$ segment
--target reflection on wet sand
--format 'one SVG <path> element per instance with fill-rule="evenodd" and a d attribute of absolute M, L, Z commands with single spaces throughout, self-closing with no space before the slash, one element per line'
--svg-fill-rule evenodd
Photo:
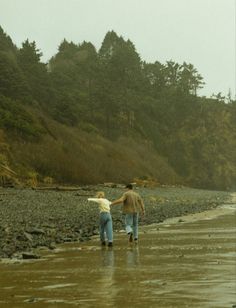
<path fill-rule="evenodd" d="M 0 307 L 9 308 L 27 308 L 30 302 L 34 308 L 65 308 L 77 306 L 82 307 L 151 307 L 166 308 L 173 307 L 178 308 L 186 307 L 207 308 L 212 307 L 216 308 L 231 307 L 236 303 L 235 287 L 236 263 L 235 234 L 236 236 L 235 211 L 229 215 L 217 217 L 211 220 L 196 221 L 189 223 L 177 223 L 172 225 L 155 227 L 156 226 L 145 227 L 145 233 L 141 232 L 139 245 L 128 244 L 123 234 L 116 234 L 113 248 L 99 247 L 99 239 L 95 238 L 91 242 L 80 244 L 69 244 L 59 247 L 55 252 L 44 252 L 44 258 L 39 262 L 28 262 L 12 264 L 6 264 L 0 263 Z"/>
<path fill-rule="evenodd" d="M 131 267 L 133 267 L 138 266 L 140 261 L 139 260 L 139 246 L 137 245 L 134 246 L 129 248 L 131 249 L 127 249 L 126 256 L 126 264 L 128 268 Z"/>
<path fill-rule="evenodd" d="M 101 254 L 101 264 L 104 268 L 105 271 L 107 271 L 109 267 L 111 267 L 113 271 L 109 271 L 109 272 L 113 272 L 114 271 L 116 267 L 115 260 L 115 253 L 119 253 L 116 251 L 120 249 L 119 248 L 115 249 L 115 252 L 113 248 L 111 248 L 105 249 L 107 248 L 102 248 L 100 252 Z M 126 262 L 124 262 L 124 267 L 126 263 L 127 268 L 132 267 L 139 265 L 139 246 L 137 245 L 129 245 L 126 250 Z"/>
<path fill-rule="evenodd" d="M 101 250 L 101 260 L 102 266 L 107 267 L 112 267 L 113 269 L 114 265 L 114 252 L 112 248 L 107 248 L 109 249 L 103 248 Z"/>

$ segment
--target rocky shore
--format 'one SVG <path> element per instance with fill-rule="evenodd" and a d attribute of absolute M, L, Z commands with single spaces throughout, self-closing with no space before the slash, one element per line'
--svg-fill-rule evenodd
<path fill-rule="evenodd" d="M 77 188 L 79 190 L 68 191 L 20 189 L 10 188 L 6 189 L 0 188 L 0 258 L 38 258 L 39 256 L 35 253 L 35 249 L 39 247 L 46 247 L 53 250 L 59 243 L 78 241 L 87 241 L 94 235 L 98 234 L 98 219 L 99 215 L 98 206 L 87 201 L 88 197 L 94 196 L 96 192 L 101 190 L 105 192 L 108 199 L 113 200 L 121 196 L 124 191 L 121 187 L 108 187 L 101 185 Z M 229 200 L 231 195 L 227 192 L 202 190 L 187 188 L 159 187 L 161 188 L 136 188 L 143 198 L 146 206 L 146 214 L 139 224 L 148 224 L 161 222 L 168 218 L 181 216 L 187 214 L 200 212 L 215 208 Z M 121 210 L 121 206 L 114 206 L 112 209 L 114 232 L 123 229 L 123 220 Z"/>

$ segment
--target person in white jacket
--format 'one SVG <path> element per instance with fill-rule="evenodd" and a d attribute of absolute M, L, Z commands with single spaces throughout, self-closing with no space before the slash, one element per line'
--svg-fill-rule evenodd
<path fill-rule="evenodd" d="M 108 240 L 108 246 L 111 247 L 113 246 L 113 232 L 112 221 L 112 217 L 110 213 L 110 206 L 111 202 L 105 198 L 105 194 L 101 191 L 96 194 L 96 198 L 88 198 L 88 201 L 90 201 L 98 203 L 100 212 L 100 217 L 99 221 L 100 225 L 100 234 L 101 244 L 105 246 L 106 242 L 105 233 Z"/>

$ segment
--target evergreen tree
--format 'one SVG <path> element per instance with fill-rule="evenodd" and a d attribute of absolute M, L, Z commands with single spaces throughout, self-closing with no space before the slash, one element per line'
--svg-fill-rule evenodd
<path fill-rule="evenodd" d="M 17 56 L 17 60 L 18 64 L 25 76 L 28 84 L 30 88 L 32 96 L 39 102 L 47 105 L 51 98 L 50 83 L 47 71 L 46 65 L 40 61 L 42 54 L 39 49 L 37 49 L 35 41 L 31 42 L 30 43 L 28 39 L 22 43 L 22 48 L 18 51 Z"/>
<path fill-rule="evenodd" d="M 203 79 L 194 66 L 185 62 L 180 64 L 170 60 L 163 64 L 157 61 L 153 63 L 147 63 L 141 60 L 132 42 L 117 35 L 113 30 L 107 33 L 98 52 L 91 42 L 83 42 L 77 45 L 64 39 L 60 45 L 57 54 L 46 64 L 41 62 L 42 53 L 37 48 L 35 42 L 24 41 L 19 50 L 0 26 L 0 128 L 10 137 L 27 138 L 35 142 L 46 130 L 52 136 L 41 116 L 53 117 L 55 127 L 59 126 L 57 121 L 69 126 L 78 126 L 83 130 L 95 132 L 112 139 L 125 136 L 130 140 L 137 139 L 142 146 L 148 145 L 156 151 L 157 157 L 162 156 L 168 161 L 168 165 L 182 178 L 184 183 L 191 186 L 208 188 L 227 189 L 234 186 L 236 179 L 236 104 L 230 92 L 225 96 L 220 93 L 209 98 L 202 98 L 197 96 L 197 92 L 204 84 Z M 76 129 L 62 127 L 66 130 L 75 131 Z M 23 104 L 27 102 L 33 105 Z"/>
<path fill-rule="evenodd" d="M 181 67 L 180 78 L 180 82 L 179 80 L 180 86 L 180 87 L 185 93 L 192 94 L 196 96 L 197 94 L 197 90 L 201 88 L 204 84 L 203 79 L 202 77 L 194 67 L 192 64 L 188 64 L 185 62 L 184 62 Z"/>
<path fill-rule="evenodd" d="M 1 51 L 0 52 L 0 94 L 2 94 L 5 96 L 13 98 L 18 98 L 22 100 L 20 101 L 29 101 L 30 97 L 29 91 L 29 87 L 27 83 L 24 75 L 19 67 L 13 54 Z"/>
<path fill-rule="evenodd" d="M 5 52 L 11 53 L 15 54 L 17 50 L 16 46 L 13 43 L 11 39 L 3 30 L 1 26 L 0 27 L 0 51 Z"/>

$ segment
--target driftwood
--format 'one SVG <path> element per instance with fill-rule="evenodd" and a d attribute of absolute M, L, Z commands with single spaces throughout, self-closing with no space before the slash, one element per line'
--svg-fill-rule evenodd
<path fill-rule="evenodd" d="M 15 179 L 14 179 L 17 174 L 11 169 L 6 165 L 2 163 L 0 163 L 0 186 L 5 187 L 14 187 Z"/>
<path fill-rule="evenodd" d="M 67 187 L 61 186 L 49 187 L 45 187 L 41 186 L 43 187 L 32 187 L 33 190 L 46 191 L 44 190 L 57 191 L 77 191 L 82 189 L 79 187 Z"/>
<path fill-rule="evenodd" d="M 91 193 L 85 192 L 84 193 L 82 192 L 80 193 L 76 193 L 76 196 L 80 196 L 91 197 Z"/>
<path fill-rule="evenodd" d="M 10 176 L 17 175 L 16 172 L 15 172 L 7 166 L 1 163 L 0 164 L 0 174 L 2 175 L 6 175 Z"/>
<path fill-rule="evenodd" d="M 79 196 L 86 197 L 90 197 L 92 193 L 91 194 L 91 190 L 93 192 L 96 190 L 89 188 L 91 187 L 69 187 L 63 186 L 45 187 L 41 186 L 43 187 L 32 187 L 33 190 L 38 191 L 66 191 L 74 191 L 78 192 L 74 195 Z"/>

